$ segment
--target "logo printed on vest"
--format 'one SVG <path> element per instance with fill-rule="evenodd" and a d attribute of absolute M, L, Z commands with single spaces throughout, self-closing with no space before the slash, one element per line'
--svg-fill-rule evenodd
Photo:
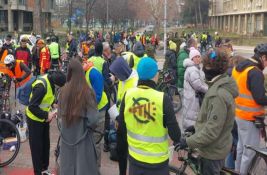
<path fill-rule="evenodd" d="M 133 104 L 132 106 L 129 110 L 129 112 L 133 114 L 135 119 L 137 120 L 137 122 L 145 124 L 149 123 L 151 120 L 154 121 L 156 120 L 154 119 L 156 118 L 152 117 L 156 115 L 155 110 L 156 112 L 155 102 L 150 102 L 149 99 L 140 97 L 142 98 L 137 98 L 139 99 L 132 98 L 133 102 Z M 143 104 L 139 103 L 143 101 L 145 101 L 145 103 Z M 152 115 L 151 113 L 152 111 Z"/>

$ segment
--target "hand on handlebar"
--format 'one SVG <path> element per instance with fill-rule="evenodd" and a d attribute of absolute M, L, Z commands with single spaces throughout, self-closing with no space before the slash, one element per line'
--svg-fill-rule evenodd
<path fill-rule="evenodd" d="M 175 146 L 174 150 L 176 151 L 180 151 L 179 150 L 187 148 L 188 146 L 186 142 L 186 140 L 187 139 L 183 138 L 179 140 L 181 141 L 179 143 L 175 143 L 174 146 Z"/>

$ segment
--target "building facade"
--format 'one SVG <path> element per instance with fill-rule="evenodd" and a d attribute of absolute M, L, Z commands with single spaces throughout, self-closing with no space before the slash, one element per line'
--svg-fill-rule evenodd
<path fill-rule="evenodd" d="M 35 5 L 34 0 L 0 0 L 0 31 L 7 31 L 12 32 L 15 30 L 20 32 L 23 31 L 32 31 L 33 27 L 33 10 Z M 41 24 L 44 24 L 46 29 L 48 30 L 51 25 L 51 15 L 53 12 L 55 1 L 53 0 L 41 0 L 42 10 L 42 20 L 45 21 Z"/>
<path fill-rule="evenodd" d="M 267 36 L 267 0 L 210 0 L 209 13 L 210 27 L 215 29 L 222 30 L 229 32 L 232 32 L 244 35 Z"/>

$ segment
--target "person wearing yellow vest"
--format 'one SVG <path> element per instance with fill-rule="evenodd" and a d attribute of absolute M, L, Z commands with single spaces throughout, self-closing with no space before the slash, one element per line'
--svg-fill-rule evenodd
<path fill-rule="evenodd" d="M 88 84 L 94 91 L 96 96 L 96 101 L 98 105 L 99 106 L 97 106 L 100 113 L 99 116 L 100 118 L 97 124 L 96 129 L 96 130 L 100 131 L 104 131 L 105 120 L 106 116 L 105 118 L 106 111 L 108 107 L 108 99 L 106 94 L 104 90 L 104 82 L 103 77 L 99 71 L 95 68 L 93 62 L 87 61 L 86 60 L 83 64 L 83 68 L 85 72 L 85 77 Z M 97 163 L 100 168 L 101 165 L 101 147 L 102 147 L 101 143 L 97 143 L 96 145 Z M 99 139 L 99 134 L 95 133 L 94 132 L 93 137 L 96 143 Z"/>
<path fill-rule="evenodd" d="M 61 87 L 65 85 L 66 79 L 65 75 L 61 72 L 53 72 L 44 75 L 38 78 L 32 85 L 32 90 L 29 101 L 29 105 L 26 109 L 27 122 L 29 131 L 29 143 L 32 157 L 32 161 L 34 170 L 34 174 L 37 175 L 49 174 L 48 170 L 49 164 L 50 143 L 49 132 L 49 125 L 52 120 L 56 115 L 56 112 L 51 112 L 52 106 L 55 100 L 55 86 Z"/>
<path fill-rule="evenodd" d="M 141 42 L 136 42 L 133 48 L 133 52 L 123 52 L 122 55 L 128 63 L 131 69 L 132 68 L 136 70 L 137 70 L 137 67 L 140 61 L 143 57 L 147 57 L 147 54 L 145 54 L 145 50 L 144 47 Z"/>
<path fill-rule="evenodd" d="M 59 60 L 61 53 L 59 44 L 56 41 L 56 37 L 54 36 L 52 37 L 51 38 L 51 42 L 52 40 L 51 44 L 48 45 L 49 51 L 50 51 L 51 61 L 51 67 L 52 69 L 60 67 L 59 66 Z"/>
<path fill-rule="evenodd" d="M 129 175 L 169 175 L 168 160 L 169 159 L 168 152 L 169 145 L 168 142 L 168 134 L 175 143 L 179 142 L 181 134 L 175 115 L 171 101 L 167 95 L 162 92 L 155 90 L 158 77 L 158 67 L 156 61 L 151 58 L 143 58 L 139 64 L 137 70 L 139 77 L 138 86 L 135 88 L 129 89 L 125 94 L 120 107 L 120 112 L 117 119 L 118 123 L 117 140 L 119 155 L 120 175 L 126 175 L 127 163 L 127 152 L 129 152 Z"/>
<path fill-rule="evenodd" d="M 236 116 L 236 120 L 238 127 L 238 133 L 237 156 L 235 168 L 242 175 L 247 174 L 248 169 L 255 154 L 255 152 L 251 150 L 245 148 L 245 145 L 249 145 L 257 147 L 260 145 L 260 129 L 257 128 L 253 122 L 255 121 L 254 116 L 263 115 L 265 114 L 264 106 L 267 106 L 267 99 L 266 92 L 264 86 L 264 76 L 262 71 L 267 65 L 267 44 L 259 44 L 254 50 L 254 56 L 240 63 L 234 68 L 233 67 L 232 76 L 235 80 L 238 86 L 239 92 L 239 96 L 235 99 L 236 104 L 236 108 L 235 112 Z"/>
<path fill-rule="evenodd" d="M 118 57 L 120 58 L 116 58 L 114 62 L 111 64 L 110 69 L 111 73 L 115 75 L 115 77 L 119 79 L 118 89 L 117 94 L 117 100 L 116 104 L 119 110 L 123 96 L 128 89 L 136 87 L 138 82 L 138 75 L 136 70 L 130 68 L 126 61 L 125 61 L 123 57 Z"/>
<path fill-rule="evenodd" d="M 7 74 L 13 79 L 16 84 L 16 87 L 20 87 L 24 85 L 26 82 L 30 80 L 31 70 L 21 61 L 15 60 L 13 55 L 10 54 L 5 57 L 4 63 L 9 71 Z"/>

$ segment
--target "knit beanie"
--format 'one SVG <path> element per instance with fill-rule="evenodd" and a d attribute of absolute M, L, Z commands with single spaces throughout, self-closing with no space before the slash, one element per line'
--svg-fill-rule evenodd
<path fill-rule="evenodd" d="M 109 68 L 112 73 L 121 81 L 123 81 L 127 80 L 130 76 L 132 72 L 132 69 L 131 69 L 126 61 L 123 57 L 119 57 L 114 60 L 114 61 L 110 66 L 110 68 Z"/>
<path fill-rule="evenodd" d="M 158 71 L 158 66 L 155 60 L 149 57 L 144 57 L 146 58 L 142 58 L 139 63 L 137 67 L 138 77 L 139 75 L 139 80 L 150 80 L 154 78 Z"/>
<path fill-rule="evenodd" d="M 191 60 L 195 57 L 197 56 L 201 56 L 200 52 L 198 50 L 194 49 L 192 49 L 191 51 L 190 49 L 189 57 Z"/>
<path fill-rule="evenodd" d="M 66 77 L 64 73 L 60 71 L 52 71 L 54 72 L 50 72 L 48 75 L 48 76 L 51 81 L 51 83 L 52 83 L 60 87 L 63 87 L 66 82 Z"/>
<path fill-rule="evenodd" d="M 145 50 L 141 42 L 139 40 L 134 46 L 133 48 L 133 52 L 136 56 L 141 57 L 143 57 L 145 52 Z"/>

